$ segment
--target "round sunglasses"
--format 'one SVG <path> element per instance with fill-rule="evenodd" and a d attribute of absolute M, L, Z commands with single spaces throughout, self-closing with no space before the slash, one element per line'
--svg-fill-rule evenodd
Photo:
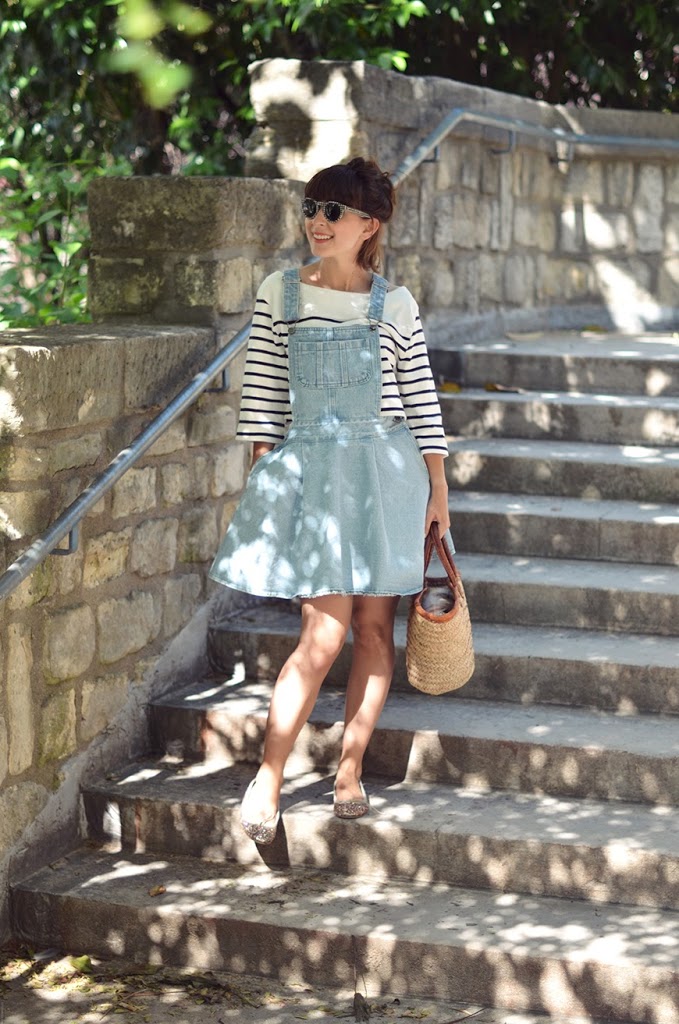
<path fill-rule="evenodd" d="M 367 219 L 371 219 L 369 214 L 336 201 L 326 201 L 322 202 L 309 198 L 302 199 L 302 211 L 305 218 L 309 219 L 313 219 L 321 209 L 326 220 L 330 223 L 335 223 L 341 219 L 345 212 L 355 213 L 362 218 Z"/>

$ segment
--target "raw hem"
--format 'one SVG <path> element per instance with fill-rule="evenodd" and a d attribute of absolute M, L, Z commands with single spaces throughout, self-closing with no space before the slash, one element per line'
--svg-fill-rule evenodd
<path fill-rule="evenodd" d="M 335 595 L 344 596 L 404 597 L 417 595 L 423 587 L 419 584 L 415 589 L 395 592 L 391 591 L 351 591 L 331 589 L 327 589 L 306 593 L 293 593 L 263 589 L 251 590 L 223 580 L 208 572 L 208 577 L 219 584 L 241 592 L 250 594 L 254 596 L 279 598 L 285 600 L 291 600 L 295 598 L 304 599 Z"/>

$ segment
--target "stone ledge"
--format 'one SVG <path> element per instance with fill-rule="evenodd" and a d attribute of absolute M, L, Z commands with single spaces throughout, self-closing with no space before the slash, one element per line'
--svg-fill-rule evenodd
<path fill-rule="evenodd" d="M 6 405 L 11 408 L 12 432 L 21 436 L 119 418 L 128 411 L 145 409 L 159 404 L 203 367 L 217 350 L 218 342 L 213 328 L 180 325 L 156 326 L 109 324 L 104 323 L 62 326 L 42 329 L 17 329 L 4 332 L 0 346 L 0 361 Z"/>

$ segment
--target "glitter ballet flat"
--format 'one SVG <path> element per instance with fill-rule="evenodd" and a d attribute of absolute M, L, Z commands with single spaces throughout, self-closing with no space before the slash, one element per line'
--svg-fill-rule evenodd
<path fill-rule="evenodd" d="M 280 818 L 280 811 L 279 807 L 270 817 L 258 822 L 252 822 L 248 821 L 243 817 L 242 810 L 242 806 L 245 802 L 250 792 L 256 783 L 256 779 L 253 779 L 246 791 L 241 808 L 241 826 L 246 834 L 250 838 L 259 845 L 269 845 L 274 841 L 276 834 Z"/>
<path fill-rule="evenodd" d="M 369 801 L 365 789 L 361 780 L 359 780 L 359 786 L 362 797 L 361 799 L 345 800 L 341 801 L 336 798 L 335 788 L 333 791 L 333 808 L 335 816 L 345 819 L 353 819 L 358 818 L 369 812 Z"/>

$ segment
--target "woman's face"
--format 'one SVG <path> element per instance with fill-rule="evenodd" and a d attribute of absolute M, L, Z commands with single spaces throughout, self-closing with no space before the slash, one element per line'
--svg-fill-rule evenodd
<path fill-rule="evenodd" d="M 327 220 L 322 206 L 319 206 L 315 216 L 311 218 L 305 218 L 306 235 L 313 255 L 322 258 L 351 258 L 355 261 L 363 243 L 379 229 L 379 221 L 374 218 L 365 219 L 353 212 L 345 211 L 340 219 L 332 223 Z"/>

